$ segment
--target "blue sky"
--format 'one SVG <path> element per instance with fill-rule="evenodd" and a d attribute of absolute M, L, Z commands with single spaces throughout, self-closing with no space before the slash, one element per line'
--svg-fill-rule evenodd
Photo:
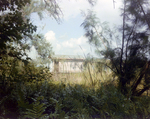
<path fill-rule="evenodd" d="M 83 22 L 83 18 L 81 14 L 81 10 L 85 11 L 85 12 L 89 9 L 91 9 L 97 13 L 97 15 L 101 21 L 102 22 L 106 21 L 109 22 L 110 26 L 114 25 L 115 24 L 121 24 L 121 20 L 120 16 L 119 7 L 121 7 L 121 0 L 117 0 L 115 4 L 115 8 L 114 10 L 113 4 L 113 0 L 97 0 L 97 5 L 92 8 L 89 3 L 85 0 L 61 0 L 59 3 L 61 10 L 62 8 L 63 16 L 62 21 L 59 25 L 56 20 L 53 19 L 45 14 L 45 15 L 44 19 L 40 20 L 38 16 L 36 14 L 32 14 L 31 19 L 32 23 L 38 26 L 38 30 L 37 33 L 43 33 L 47 41 L 48 42 L 52 44 L 53 50 L 55 54 L 64 55 L 81 55 L 90 53 L 91 55 L 96 56 L 95 52 L 93 47 L 89 45 L 87 38 L 84 37 L 84 31 L 82 27 L 80 26 Z M 34 58 L 38 55 L 37 54 L 34 47 L 33 46 L 29 56 L 33 58 Z M 82 46 L 82 51 L 81 49 L 79 46 Z"/>

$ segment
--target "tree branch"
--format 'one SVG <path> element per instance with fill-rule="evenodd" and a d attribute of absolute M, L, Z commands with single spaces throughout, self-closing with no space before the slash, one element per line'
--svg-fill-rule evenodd
<path fill-rule="evenodd" d="M 125 55 L 126 54 L 125 64 L 125 68 L 126 70 L 127 57 L 127 49 L 130 38 L 133 33 L 135 27 L 137 22 L 135 22 L 134 26 L 133 26 L 131 31 L 128 37 L 126 47 L 126 51 Z"/>
<path fill-rule="evenodd" d="M 126 5 L 125 0 L 124 1 L 124 7 L 123 20 L 123 26 L 122 39 L 122 47 L 121 51 L 120 64 L 120 72 L 122 75 L 122 62 L 123 52 L 124 46 L 125 32 L 125 7 Z"/>
<path fill-rule="evenodd" d="M 132 86 L 132 92 L 134 93 L 138 85 L 141 81 L 145 73 L 148 69 L 150 64 L 150 61 L 149 61 L 145 64 L 145 69 L 141 71 L 143 72 L 141 72 L 139 77 L 136 81 Z"/>
<path fill-rule="evenodd" d="M 103 40 L 99 34 L 96 28 L 96 27 L 93 26 L 93 27 L 95 30 L 97 34 L 103 43 L 105 48 L 106 50 L 107 48 Z"/>
<path fill-rule="evenodd" d="M 146 20 L 148 26 L 150 29 L 150 24 L 147 17 L 145 12 L 141 4 L 140 5 L 140 1 L 138 0 L 139 5 L 144 15 L 145 20 Z"/>
<path fill-rule="evenodd" d="M 136 96 L 140 96 L 141 95 L 147 90 L 150 88 L 150 86 L 147 86 L 144 88 L 136 94 Z"/>

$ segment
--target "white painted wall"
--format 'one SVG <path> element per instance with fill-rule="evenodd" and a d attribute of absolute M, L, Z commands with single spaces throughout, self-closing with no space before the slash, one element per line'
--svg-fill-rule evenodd
<path fill-rule="evenodd" d="M 67 61 L 63 61 L 61 62 L 60 60 L 59 65 L 59 72 L 63 73 L 67 73 L 71 72 L 69 73 L 74 72 L 81 72 L 83 69 L 83 62 Z"/>
<path fill-rule="evenodd" d="M 75 72 L 81 72 L 83 69 L 83 62 L 79 62 L 67 61 L 62 61 L 64 62 L 59 62 L 59 72 L 63 73 L 62 72 L 64 73 Z"/>

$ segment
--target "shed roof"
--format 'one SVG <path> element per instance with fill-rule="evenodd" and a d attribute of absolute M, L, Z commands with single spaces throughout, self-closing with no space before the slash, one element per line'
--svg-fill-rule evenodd
<path fill-rule="evenodd" d="M 76 55 L 55 55 L 51 58 L 55 60 L 57 59 L 58 60 L 84 60 L 86 59 L 82 56 L 78 55 L 74 56 Z"/>
<path fill-rule="evenodd" d="M 85 61 L 86 59 L 86 57 L 79 55 L 54 55 L 53 57 L 52 55 L 52 60 L 57 60 L 60 61 L 58 60 L 65 61 Z M 94 57 L 92 57 L 93 61 L 96 62 L 102 61 L 102 59 Z"/>

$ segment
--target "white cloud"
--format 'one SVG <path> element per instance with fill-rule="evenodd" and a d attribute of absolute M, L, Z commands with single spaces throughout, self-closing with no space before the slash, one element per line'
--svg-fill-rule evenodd
<path fill-rule="evenodd" d="M 107 21 L 112 24 L 118 24 L 116 23 L 120 22 L 120 11 L 119 9 L 122 3 L 122 1 L 121 0 L 117 0 L 114 5 L 113 0 L 97 0 L 97 4 L 93 7 L 91 7 L 91 6 L 88 2 L 88 0 L 63 0 L 62 2 L 61 0 L 60 6 L 64 15 L 64 20 L 68 21 L 69 19 L 77 17 L 79 15 L 81 15 L 81 10 L 86 11 L 89 9 L 93 9 L 96 12 L 98 19 L 99 17 L 102 22 Z M 115 4 L 115 9 L 114 7 Z"/>
<path fill-rule="evenodd" d="M 61 49 L 61 45 L 59 44 L 58 45 L 57 43 L 56 48 L 58 51 Z"/>
<path fill-rule="evenodd" d="M 50 43 L 52 43 L 56 40 L 55 33 L 52 31 L 48 31 L 45 35 L 46 41 Z"/>
<path fill-rule="evenodd" d="M 97 13 L 98 19 L 99 17 L 102 22 L 106 21 L 112 24 L 118 24 L 118 21 L 120 21 L 120 12 L 119 7 L 121 6 L 121 2 L 122 1 L 118 0 L 114 5 L 113 0 L 100 0 L 100 2 L 99 0 L 94 8 L 94 11 Z M 114 7 L 115 4 L 115 9 Z"/>
<path fill-rule="evenodd" d="M 69 40 L 62 42 L 62 46 L 65 47 L 72 48 L 79 47 L 79 45 L 84 45 L 87 41 L 87 40 L 84 36 L 80 36 L 82 37 L 75 39 L 77 38 L 72 38 Z"/>
<path fill-rule="evenodd" d="M 49 31 L 43 36 L 47 39 L 45 40 L 50 43 L 51 45 L 52 43 L 53 48 L 55 45 L 57 50 L 58 48 L 58 50 L 62 47 L 58 44 L 55 44 L 56 39 L 55 34 L 53 31 Z M 38 56 L 38 54 L 34 46 L 32 46 L 30 50 L 31 51 L 27 51 L 28 56 L 33 59 L 36 59 Z"/>
<path fill-rule="evenodd" d="M 60 43 L 61 47 L 60 50 L 55 54 L 59 54 L 60 52 L 60 54 L 75 55 L 81 55 L 86 54 L 91 52 L 90 47 L 90 46 L 87 41 L 87 39 L 83 36 L 82 36 L 78 38 L 70 38 L 70 39 Z"/>
<path fill-rule="evenodd" d="M 85 48 L 82 47 L 74 50 L 74 54 L 86 54 L 88 50 Z M 82 48 L 82 49 L 81 50 L 81 48 Z"/>
<path fill-rule="evenodd" d="M 81 36 L 81 37 L 76 40 L 78 41 L 76 41 L 78 45 L 81 45 L 87 42 L 87 39 L 83 36 Z"/>
<path fill-rule="evenodd" d="M 85 10 L 89 8 L 90 6 L 90 4 L 86 1 L 88 0 L 69 0 L 71 1 L 67 0 L 63 0 L 60 5 L 60 6 L 62 10 L 64 15 L 64 19 L 67 20 L 71 19 L 69 18 L 74 18 L 78 15 L 80 15 L 81 11 L 81 10 Z"/>
<path fill-rule="evenodd" d="M 83 36 L 82 36 L 78 38 L 71 38 L 68 40 L 62 41 L 61 39 L 60 41 L 55 37 L 55 33 L 52 31 L 48 31 L 45 35 L 46 40 L 52 44 L 53 50 L 55 54 L 68 55 L 81 55 L 86 54 L 92 51 L 88 50 L 90 49 L 90 45 L 87 43 L 87 39 Z M 33 58 L 31 59 L 36 59 L 37 56 L 38 58 L 38 54 L 34 46 L 32 46 L 31 51 L 27 54 L 29 54 L 29 57 Z M 81 49 L 80 47 L 81 45 Z"/>
<path fill-rule="evenodd" d="M 60 36 L 59 39 L 65 39 L 67 37 L 67 33 L 65 33 L 65 34 Z"/>
<path fill-rule="evenodd" d="M 38 54 L 34 46 L 32 46 L 30 50 L 30 52 L 27 52 L 28 56 L 33 59 L 37 59 L 35 58 L 39 55 Z"/>
<path fill-rule="evenodd" d="M 69 55 L 84 54 L 82 53 L 84 51 L 85 52 L 89 51 L 87 50 L 89 46 L 89 44 L 87 43 L 87 39 L 83 36 L 82 36 L 78 38 L 71 38 L 68 40 L 66 39 L 65 41 L 59 40 L 57 40 L 56 36 L 55 38 L 55 33 L 52 31 L 48 31 L 45 35 L 46 40 L 52 44 L 53 50 L 55 53 L 56 54 L 69 54 L 67 55 L 71 54 Z M 80 45 L 82 48 L 82 49 L 79 47 Z M 67 37 L 66 34 L 65 37 Z M 83 51 L 82 50 L 83 48 Z"/>
<path fill-rule="evenodd" d="M 62 43 L 63 47 L 73 48 L 74 46 L 72 42 L 68 41 L 65 41 Z"/>

